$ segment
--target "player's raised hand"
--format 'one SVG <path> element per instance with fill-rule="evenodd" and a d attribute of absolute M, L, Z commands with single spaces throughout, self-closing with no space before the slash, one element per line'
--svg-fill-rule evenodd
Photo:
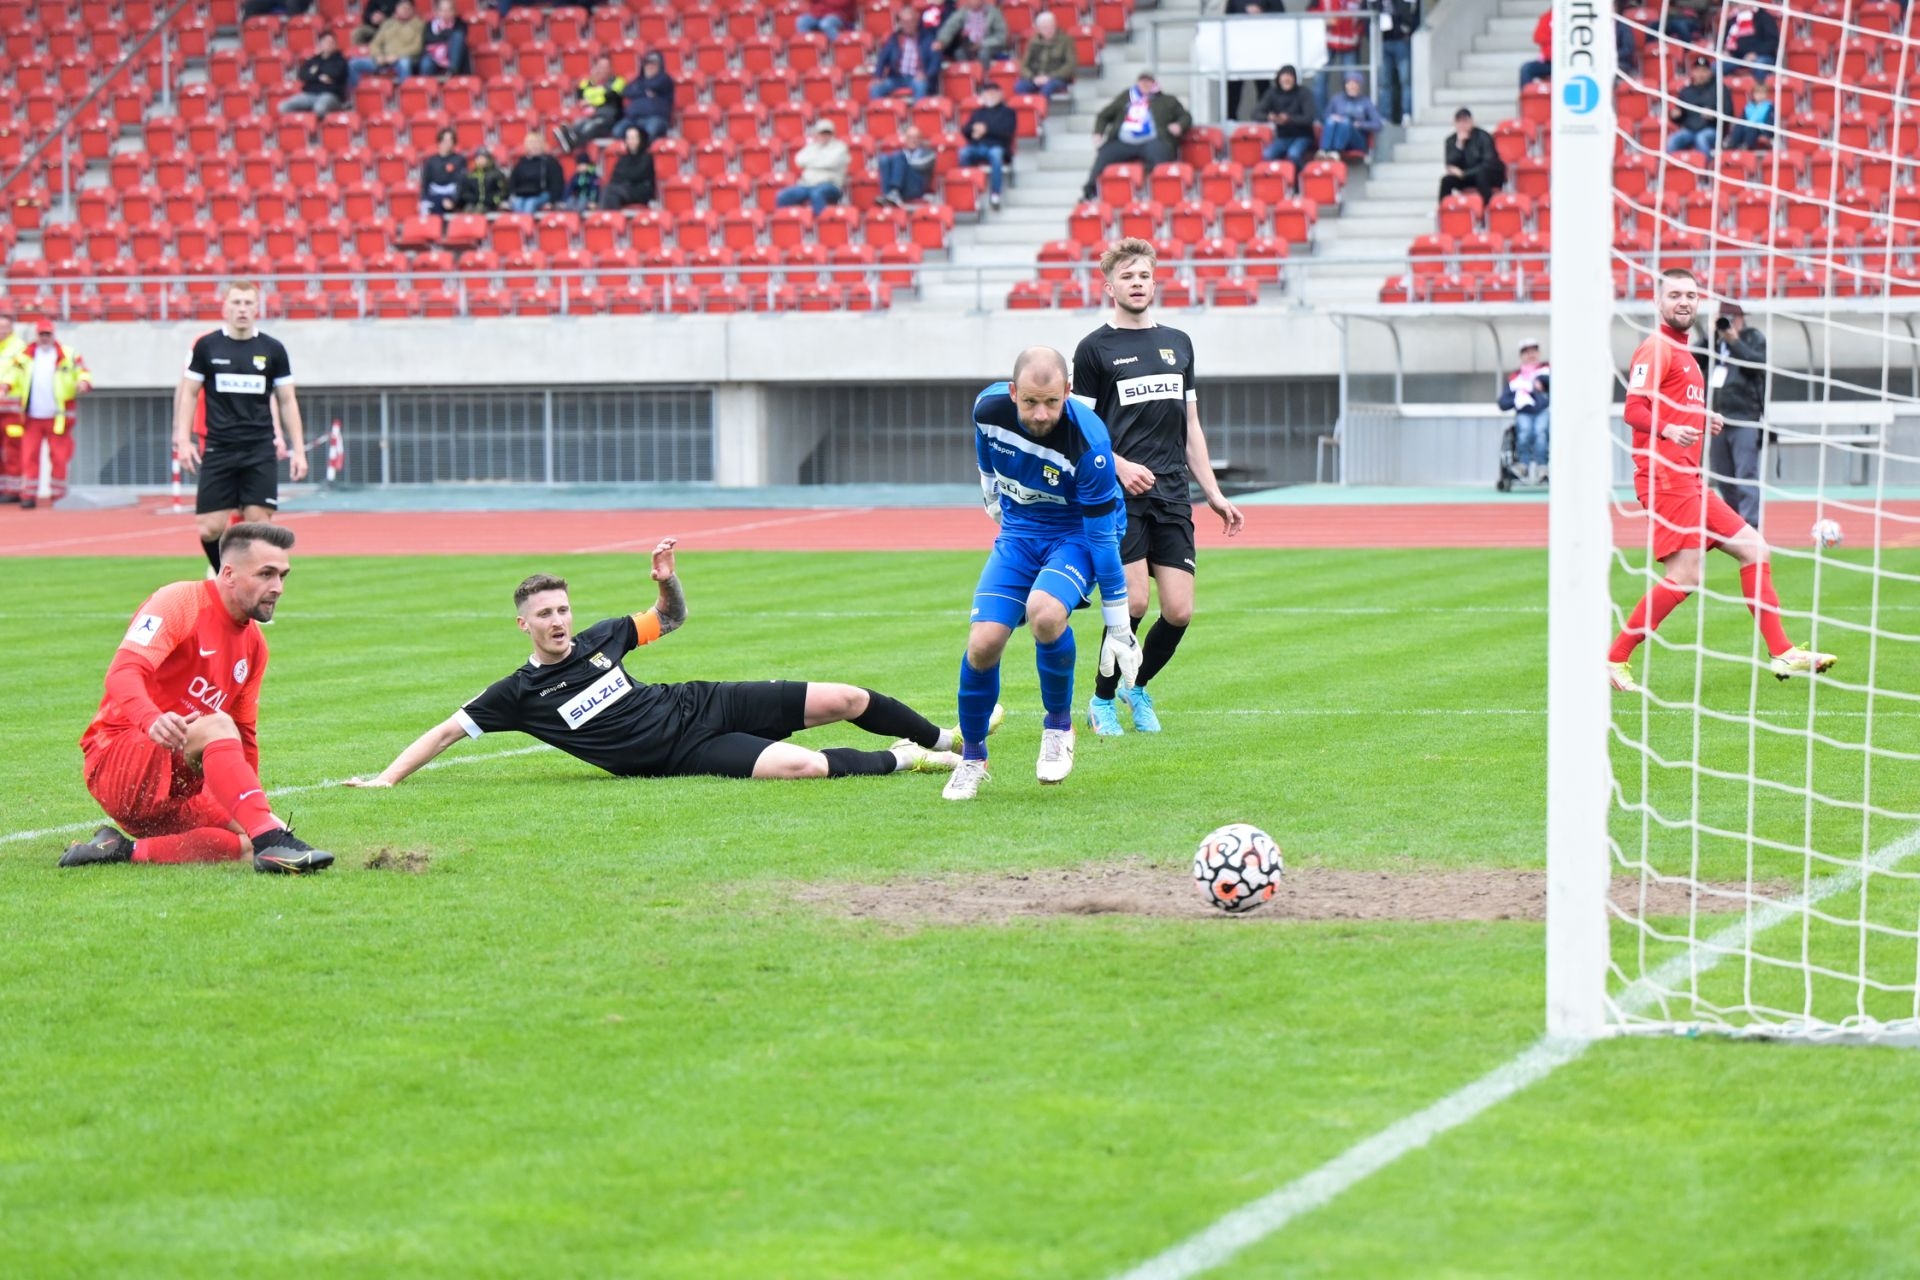
<path fill-rule="evenodd" d="M 1130 495 L 1140 495 L 1151 489 L 1155 481 L 1155 473 L 1149 468 L 1143 465 L 1131 462 L 1116 455 L 1115 460 L 1116 474 L 1125 492 Z"/>
<path fill-rule="evenodd" d="M 650 577 L 657 582 L 662 582 L 673 576 L 675 572 L 674 549 L 677 544 L 677 537 L 662 538 L 651 553 Z"/>
<path fill-rule="evenodd" d="M 1133 688 L 1142 660 L 1142 653 L 1137 640 L 1127 626 L 1107 627 L 1101 646 L 1098 669 L 1101 676 L 1111 676 L 1118 670 L 1120 689 Z"/>
<path fill-rule="evenodd" d="M 1244 518 L 1240 509 L 1222 494 L 1207 497 L 1206 501 L 1210 509 L 1223 520 L 1224 532 L 1230 537 L 1237 535 L 1244 526 Z"/>

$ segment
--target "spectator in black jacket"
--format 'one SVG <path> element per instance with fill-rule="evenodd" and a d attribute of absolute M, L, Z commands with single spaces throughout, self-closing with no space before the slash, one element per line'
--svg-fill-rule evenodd
<path fill-rule="evenodd" d="M 476 152 L 467 173 L 462 194 L 462 207 L 467 210 L 488 214 L 500 211 L 506 205 L 508 197 L 507 176 L 488 151 L 483 149 Z"/>
<path fill-rule="evenodd" d="M 361 22 L 352 33 L 351 42 L 354 46 L 363 46 L 369 43 L 380 26 L 392 16 L 399 0 L 365 0 Z"/>
<path fill-rule="evenodd" d="M 1380 113 L 1395 126 L 1412 110 L 1412 65 L 1411 40 L 1421 21 L 1421 0 L 1378 0 L 1382 65 L 1379 74 L 1377 103 Z"/>
<path fill-rule="evenodd" d="M 453 128 L 444 128 L 437 134 L 437 151 L 423 162 L 421 173 L 421 211 L 423 215 L 436 213 L 445 215 L 460 211 L 465 182 L 466 162 L 455 150 L 456 136 Z"/>
<path fill-rule="evenodd" d="M 676 84 L 672 76 L 666 73 L 664 56 L 652 50 L 643 57 L 637 77 L 627 87 L 625 93 L 625 112 L 617 127 L 622 137 L 628 127 L 637 126 L 643 130 L 650 141 L 664 135 L 670 127 L 674 106 Z"/>
<path fill-rule="evenodd" d="M 1771 11 L 1754 4 L 1728 4 L 1726 11 L 1724 48 L 1727 58 L 1740 65 L 1738 69 L 1750 72 L 1756 81 L 1765 79 L 1777 64 L 1780 51 L 1781 34 L 1778 20 Z"/>
<path fill-rule="evenodd" d="M 1263 159 L 1267 161 L 1287 160 L 1293 164 L 1297 172 L 1316 149 L 1315 123 L 1317 118 L 1317 106 L 1312 94 L 1301 85 L 1294 65 L 1279 67 L 1273 83 L 1262 96 L 1257 109 L 1260 116 L 1274 125 L 1276 135 L 1263 150 Z"/>
<path fill-rule="evenodd" d="M 468 52 L 466 21 L 457 16 L 453 0 L 435 0 L 433 15 L 426 28 L 423 52 L 416 69 L 416 74 L 446 76 L 471 74 L 471 64 Z"/>
<path fill-rule="evenodd" d="M 1492 138 L 1486 131 L 1475 126 L 1471 112 L 1464 107 L 1454 113 L 1455 130 L 1445 143 L 1445 175 L 1441 180 L 1438 198 L 1443 199 L 1459 191 L 1476 190 L 1484 202 L 1489 201 L 1493 192 L 1503 186 L 1506 180 L 1505 165 L 1499 156 Z"/>
<path fill-rule="evenodd" d="M 958 155 L 959 164 L 967 166 L 987 165 L 989 169 L 989 200 L 991 207 L 998 209 L 1001 204 L 1004 168 L 1014 149 L 1018 118 L 1013 108 L 1005 104 L 1001 85 L 990 80 L 980 87 L 980 103 L 969 116 L 962 130 L 965 141 Z"/>
<path fill-rule="evenodd" d="M 311 112 L 321 116 L 342 106 L 347 92 L 348 72 L 346 58 L 340 53 L 333 32 L 323 30 L 319 35 L 315 53 L 299 65 L 296 75 L 301 91 L 278 104 L 281 113 Z"/>
<path fill-rule="evenodd" d="M 650 152 L 651 138 L 639 124 L 628 124 L 624 131 L 624 145 L 607 180 L 601 187 L 601 208 L 609 210 L 651 205 L 656 196 L 656 175 L 654 162 Z"/>
<path fill-rule="evenodd" d="M 533 213 L 557 203 L 564 197 L 565 175 L 559 162 L 547 152 L 544 138 L 536 129 L 528 133 L 525 142 L 525 153 L 513 166 L 508 182 L 508 205 L 515 213 Z"/>
<path fill-rule="evenodd" d="M 1721 415 L 1726 425 L 1711 441 L 1710 469 L 1722 497 L 1752 528 L 1759 528 L 1762 425 L 1765 404 L 1767 345 L 1763 332 L 1745 325 L 1743 309 L 1733 301 L 1722 302 L 1714 333 L 1714 359 L 1725 372 L 1724 380 L 1712 393 L 1712 411 Z"/>
<path fill-rule="evenodd" d="M 1689 82 L 1677 92 L 1675 105 L 1668 110 L 1672 129 L 1665 150 L 1671 154 L 1694 149 L 1712 156 L 1718 142 L 1720 121 L 1732 118 L 1730 93 L 1718 81 L 1713 60 L 1708 57 L 1695 57 L 1688 70 Z"/>

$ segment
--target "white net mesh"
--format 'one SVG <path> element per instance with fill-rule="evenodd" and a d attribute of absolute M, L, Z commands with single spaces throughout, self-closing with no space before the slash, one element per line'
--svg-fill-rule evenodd
<path fill-rule="evenodd" d="M 1641 645 L 1632 662 L 1643 693 L 1615 695 L 1612 741 L 1614 783 L 1611 1018 L 1624 1027 L 1687 1026 L 1754 1034 L 1908 1033 L 1920 1024 L 1920 393 L 1920 185 L 1920 47 L 1894 3 L 1669 4 L 1621 15 L 1635 47 L 1618 72 L 1614 266 L 1618 315 L 1637 342 L 1652 332 L 1658 272 L 1677 265 L 1697 271 L 1706 295 L 1694 343 L 1729 427 L 1710 455 L 1710 470 L 1730 476 L 1749 443 L 1758 456 L 1750 481 L 1721 490 L 1735 508 L 1758 497 L 1785 629 L 1795 643 L 1839 658 L 1827 674 L 1778 682 L 1733 560 L 1709 554 L 1705 584 Z M 1655 526 L 1630 495 L 1633 440 L 1616 421 L 1616 626 L 1666 571 L 1653 559 Z M 1744 308 L 1746 334 L 1713 327 L 1732 302 Z M 1822 520 L 1836 521 L 1845 541 L 1821 546 L 1812 530 Z M 1775 115 L 1748 111 L 1770 91 Z"/>

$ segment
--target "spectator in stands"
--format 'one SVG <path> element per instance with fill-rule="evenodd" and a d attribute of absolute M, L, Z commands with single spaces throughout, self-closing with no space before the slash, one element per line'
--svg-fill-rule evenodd
<path fill-rule="evenodd" d="M 882 186 L 881 203 L 902 206 L 919 199 L 928 190 L 938 153 L 927 141 L 918 126 L 908 123 L 900 134 L 901 147 L 879 154 L 876 163 L 877 175 Z M 962 152 L 962 163 L 967 163 Z"/>
<path fill-rule="evenodd" d="M 311 112 L 321 116 L 342 106 L 348 91 L 348 62 L 339 50 L 335 36 L 331 31 L 321 30 L 314 54 L 300 63 L 296 73 L 301 92 L 284 99 L 278 106 L 281 113 Z"/>
<path fill-rule="evenodd" d="M 588 75 L 579 81 L 574 95 L 581 108 L 574 122 L 554 125 L 552 133 L 563 151 L 575 152 L 584 144 L 611 135 L 624 116 L 626 80 L 614 73 L 612 57 L 604 53 L 593 56 Z"/>
<path fill-rule="evenodd" d="M 877 101 L 903 90 L 910 91 L 913 100 L 917 101 L 933 93 L 937 85 L 940 61 L 935 32 L 926 26 L 915 8 L 907 5 L 896 12 L 894 29 L 881 44 L 877 56 L 870 96 Z"/>
<path fill-rule="evenodd" d="M 423 162 L 421 173 L 421 211 L 423 215 L 438 213 L 444 216 L 462 209 L 466 174 L 466 161 L 456 152 L 456 134 L 452 128 L 443 128 L 437 135 L 436 151 Z"/>
<path fill-rule="evenodd" d="M 670 127 L 674 106 L 676 84 L 672 76 L 666 72 L 664 56 L 656 51 L 649 51 L 643 58 L 636 79 L 629 84 L 625 93 L 625 113 L 619 125 L 619 132 L 623 137 L 628 127 L 637 126 L 645 132 L 650 142 L 665 134 Z"/>
<path fill-rule="evenodd" d="M 1668 34 L 1684 43 L 1693 43 L 1708 23 L 1708 14 L 1716 0 L 1669 0 L 1666 10 L 1665 26 Z"/>
<path fill-rule="evenodd" d="M 1617 69 L 1621 74 L 1633 75 L 1638 73 L 1641 34 L 1626 15 L 1636 4 L 1638 0 L 1615 0 L 1615 32 Z"/>
<path fill-rule="evenodd" d="M 1011 58 L 1011 34 L 1003 12 L 992 0 L 959 0 L 938 31 L 936 44 L 946 59 L 956 61 L 987 61 Z"/>
<path fill-rule="evenodd" d="M 1229 117 L 1237 119 L 1249 106 L 1247 99 L 1252 98 L 1255 104 L 1251 107 L 1254 119 L 1260 119 L 1257 102 L 1269 85 L 1267 81 L 1256 79 L 1233 79 L 1228 81 L 1227 106 Z M 1224 12 L 1229 16 L 1259 16 L 1285 13 L 1285 0 L 1226 0 Z"/>
<path fill-rule="evenodd" d="M 384 20 L 365 47 L 365 54 L 348 61 L 348 86 L 351 92 L 368 73 L 391 74 L 397 83 L 402 82 L 412 73 L 423 52 L 426 23 L 417 14 L 411 0 L 398 0 L 391 16 Z"/>
<path fill-rule="evenodd" d="M 546 151 L 545 140 L 538 130 L 529 130 L 525 142 L 525 153 L 514 165 L 508 180 L 508 205 L 515 213 L 533 213 L 559 202 L 564 195 L 565 177 L 561 164 Z"/>
<path fill-rule="evenodd" d="M 563 203 L 566 209 L 576 212 L 585 212 L 599 207 L 601 200 L 601 178 L 599 165 L 590 148 L 582 147 L 573 153 L 573 171 L 566 184 Z"/>
<path fill-rule="evenodd" d="M 1765 150 L 1771 148 L 1775 118 L 1775 107 L 1770 84 L 1767 80 L 1756 79 L 1751 87 L 1740 121 L 1729 130 L 1726 147 L 1733 150 Z"/>
<path fill-rule="evenodd" d="M 1470 189 L 1478 192 L 1484 204 L 1506 182 L 1506 171 L 1492 138 L 1486 131 L 1475 126 L 1471 112 L 1464 107 L 1455 112 L 1453 133 L 1445 142 L 1445 174 L 1440 183 L 1439 196 L 1442 200 L 1457 192 Z"/>
<path fill-rule="evenodd" d="M 1374 137 L 1385 124 L 1372 99 L 1366 95 L 1362 76 L 1354 72 L 1346 77 L 1343 93 L 1330 101 L 1324 118 L 1321 139 L 1322 154 L 1336 156 L 1357 154 L 1363 158 L 1370 153 Z"/>
<path fill-rule="evenodd" d="M 1363 45 L 1368 18 L 1362 16 L 1368 8 L 1368 0 L 1311 0 L 1306 11 L 1350 16 L 1331 17 L 1324 23 L 1327 60 L 1316 80 L 1316 94 L 1322 111 L 1331 99 L 1340 80 L 1340 69 L 1362 66 L 1365 56 Z"/>
<path fill-rule="evenodd" d="M 506 206 L 508 198 L 508 178 L 488 151 L 483 148 L 474 154 L 463 189 L 463 208 L 485 214 L 497 212 Z"/>
<path fill-rule="evenodd" d="M 1257 109 L 1260 115 L 1274 125 L 1276 135 L 1263 149 L 1263 159 L 1267 161 L 1286 160 L 1293 164 L 1297 173 L 1315 148 L 1315 106 L 1312 95 L 1300 84 L 1295 66 L 1287 65 L 1279 68 L 1273 83 L 1261 98 Z"/>
<path fill-rule="evenodd" d="M 856 0 L 810 0 L 806 11 L 800 14 L 796 22 L 797 31 L 803 34 L 819 32 L 832 42 L 857 22 Z"/>
<path fill-rule="evenodd" d="M 997 210 L 1001 204 L 1005 166 L 1014 149 L 1018 124 L 1016 112 L 1005 103 L 1001 85 L 990 80 L 981 86 L 979 104 L 970 114 L 962 130 L 965 141 L 958 155 L 959 164 L 970 166 L 985 164 L 989 170 L 989 204 Z"/>
<path fill-rule="evenodd" d="M 245 0 L 241 10 L 242 19 L 266 16 L 296 16 L 303 15 L 311 9 L 313 0 Z"/>
<path fill-rule="evenodd" d="M 1710 471 L 1723 499 L 1753 528 L 1759 528 L 1761 501 L 1760 488 L 1762 433 L 1766 386 L 1767 342 L 1762 332 L 1744 324 L 1744 310 L 1734 301 L 1723 301 L 1714 328 L 1714 350 L 1717 367 L 1710 380 L 1713 386 L 1711 409 L 1725 420 L 1724 428 L 1711 440 Z"/>
<path fill-rule="evenodd" d="M 1421 24 L 1421 0 L 1379 0 L 1381 65 L 1378 73 L 1379 111 L 1397 127 L 1412 112 L 1412 36 Z"/>
<path fill-rule="evenodd" d="M 1519 86 L 1522 90 L 1535 81 L 1550 80 L 1552 73 L 1552 10 L 1550 6 L 1537 20 L 1532 38 L 1540 54 L 1539 58 L 1523 62 L 1519 70 Z"/>
<path fill-rule="evenodd" d="M 1724 52 L 1726 57 L 1751 74 L 1756 82 L 1764 82 L 1778 62 L 1781 37 L 1779 22 L 1772 12 L 1757 4 L 1729 4 L 1726 10 Z"/>
<path fill-rule="evenodd" d="M 640 124 L 628 124 L 623 132 L 623 147 L 607 180 L 601 188 L 601 208 L 611 210 L 651 205 L 655 198 L 657 189 L 655 165 L 650 151 L 652 138 Z"/>
<path fill-rule="evenodd" d="M 1542 359 L 1539 341 L 1534 338 L 1523 338 L 1519 345 L 1520 368 L 1509 376 L 1498 402 L 1501 410 L 1514 412 L 1515 444 L 1514 470 L 1521 481 L 1529 483 L 1545 482 L 1550 451 L 1550 366 Z"/>
<path fill-rule="evenodd" d="M 351 44 L 356 47 L 368 45 L 383 23 L 395 13 L 399 0 L 365 0 L 360 24 L 351 34 Z"/>
<path fill-rule="evenodd" d="M 1696 150 L 1711 156 L 1717 146 L 1720 120 L 1732 118 L 1730 93 L 1718 81 L 1714 62 L 1710 57 L 1698 56 L 1688 68 L 1688 83 L 1677 92 L 1675 104 L 1668 112 L 1673 127 L 1665 148 L 1668 153 Z"/>
<path fill-rule="evenodd" d="M 1188 111 L 1176 96 L 1162 91 L 1150 70 L 1139 74 L 1135 84 L 1107 104 L 1095 118 L 1093 130 L 1098 150 L 1082 196 L 1089 201 L 1095 197 L 1099 175 L 1108 165 L 1136 161 L 1143 162 L 1148 170 L 1177 158 L 1180 140 L 1193 121 Z"/>
<path fill-rule="evenodd" d="M 795 155 L 794 162 L 799 174 L 799 182 L 780 191 L 776 197 L 776 207 L 809 204 L 817 216 L 830 204 L 838 204 L 845 190 L 852 156 L 846 143 L 837 139 L 833 122 L 823 119 L 813 125 L 810 139 Z"/>
<path fill-rule="evenodd" d="M 440 76 L 471 75 L 471 64 L 468 52 L 466 21 L 457 16 L 453 0 L 435 0 L 432 19 L 428 23 L 423 41 L 424 49 L 417 68 L 418 73 Z"/>
<path fill-rule="evenodd" d="M 1072 34 L 1061 30 L 1053 13 L 1044 9 L 1035 17 L 1033 31 L 1020 64 L 1021 75 L 1014 86 L 1018 93 L 1037 93 L 1051 96 L 1070 92 L 1077 75 L 1078 59 L 1077 45 Z"/>

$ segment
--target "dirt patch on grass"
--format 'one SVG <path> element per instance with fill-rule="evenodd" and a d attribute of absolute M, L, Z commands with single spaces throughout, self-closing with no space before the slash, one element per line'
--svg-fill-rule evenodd
<path fill-rule="evenodd" d="M 1156 918 L 1264 921 L 1480 921 L 1544 919 L 1546 896 L 1545 872 L 1495 869 L 1357 871 L 1319 867 L 1289 868 L 1273 900 L 1245 916 L 1230 916 L 1209 906 L 1198 894 L 1189 864 L 1158 864 L 1135 858 L 1055 869 L 1001 874 L 904 877 L 881 883 L 813 884 L 797 889 L 798 898 L 844 916 L 907 925 L 999 924 L 1023 917 L 1113 914 Z M 1648 885 L 1646 911 L 1650 915 L 1685 915 L 1689 908 L 1689 892 L 1681 885 Z M 1614 901 L 1637 912 L 1641 889 L 1637 880 L 1620 878 L 1613 885 Z M 1736 912 L 1742 905 L 1737 896 L 1702 895 L 1700 912 Z M 1721 894 L 1738 895 L 1742 885 L 1713 885 Z M 1776 886 L 1755 886 L 1770 897 Z"/>
<path fill-rule="evenodd" d="M 423 852 L 399 850 L 383 847 L 365 860 L 364 867 L 369 870 L 389 871 L 407 874 L 423 874 L 429 870 L 431 860 L 429 855 Z"/>

